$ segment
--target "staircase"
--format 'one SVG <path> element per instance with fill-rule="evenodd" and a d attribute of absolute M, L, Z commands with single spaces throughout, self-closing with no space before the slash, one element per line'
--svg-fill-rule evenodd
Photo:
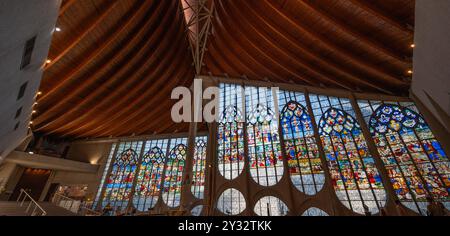
<path fill-rule="evenodd" d="M 29 204 L 29 202 L 24 202 L 23 206 L 19 206 L 21 205 L 19 203 L 15 201 L 9 202 L 4 201 L 0 201 L 0 216 L 29 216 L 30 214 L 25 212 Z M 48 216 L 76 216 L 76 214 L 72 212 L 61 207 L 60 207 L 48 202 L 39 202 L 38 204 L 44 209 L 47 214 L 45 215 Z"/>

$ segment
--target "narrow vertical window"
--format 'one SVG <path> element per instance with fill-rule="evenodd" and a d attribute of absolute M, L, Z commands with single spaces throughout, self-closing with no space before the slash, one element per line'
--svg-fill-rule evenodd
<path fill-rule="evenodd" d="M 103 207 L 108 205 L 114 209 L 119 209 L 123 210 L 127 208 L 129 201 L 131 198 L 131 192 L 137 167 L 139 155 L 140 151 L 142 147 L 142 142 L 132 142 L 130 143 L 121 143 L 117 152 L 115 160 L 113 164 L 112 170 L 107 182 L 107 184 L 103 202 Z"/>
<path fill-rule="evenodd" d="M 168 206 L 172 208 L 179 207 L 181 200 L 181 194 L 183 179 L 182 180 L 184 170 L 186 157 L 187 153 L 187 138 L 182 138 L 178 139 L 171 139 L 171 144 L 172 148 L 168 156 L 164 174 L 164 179 L 162 196 L 163 200 Z"/>
<path fill-rule="evenodd" d="M 218 168 L 221 175 L 226 179 L 231 180 L 237 178 L 242 172 L 244 168 L 244 127 L 245 121 L 242 112 L 243 108 L 242 87 L 235 85 L 225 84 L 221 84 L 220 108 L 221 114 L 218 129 Z"/>
<path fill-rule="evenodd" d="M 104 169 L 102 178 L 100 182 L 99 188 L 98 188 L 97 192 L 92 208 L 93 209 L 95 210 L 97 208 L 104 185 L 106 179 L 108 174 L 112 159 L 113 159 L 114 154 L 116 147 L 116 143 L 113 143 L 108 157 L 107 158 L 106 164 Z"/>
<path fill-rule="evenodd" d="M 206 160 L 207 138 L 206 136 L 204 137 L 197 137 L 195 142 L 195 146 L 193 162 L 193 168 L 192 175 L 193 177 L 192 182 L 191 191 L 196 198 L 200 199 L 204 199 L 205 180 Z"/>
<path fill-rule="evenodd" d="M 18 95 L 17 100 L 20 100 L 25 94 L 26 89 L 28 84 L 28 82 L 24 82 L 26 83 L 22 84 L 19 90 L 19 91 Z"/>
<path fill-rule="evenodd" d="M 281 124 L 286 152 L 289 171 L 291 179 L 295 187 L 300 191 L 306 194 L 311 195 L 317 194 L 323 187 L 325 180 L 324 174 L 315 137 L 311 118 L 306 108 L 301 103 L 305 104 L 305 99 L 304 94 L 284 91 L 286 92 L 280 92 L 279 97 L 281 109 Z"/>
<path fill-rule="evenodd" d="M 274 99 L 272 93 L 272 91 L 265 88 L 247 87 L 245 89 L 246 98 L 247 124 L 247 138 L 249 155 L 250 173 L 255 182 L 263 186 L 272 186 L 279 182 L 283 176 L 284 167 L 281 152 L 281 147 L 279 139 L 278 123 L 274 111 Z"/>
<path fill-rule="evenodd" d="M 37 38 L 35 35 L 34 37 L 28 40 L 27 41 L 24 47 L 24 48 L 21 65 L 20 68 L 21 70 L 28 66 L 31 62 L 32 54 L 35 46 L 36 38 Z"/>
<path fill-rule="evenodd" d="M 155 207 L 160 195 L 161 189 L 162 175 L 164 170 L 164 166 L 166 161 L 166 156 L 168 145 L 169 140 L 152 140 L 146 142 L 145 146 L 144 153 L 137 178 L 135 193 L 133 199 L 133 203 L 137 210 L 142 211 L 146 211 L 150 210 Z"/>
<path fill-rule="evenodd" d="M 319 131 L 331 174 L 332 183 L 339 200 L 348 208 L 357 213 L 363 214 L 365 205 L 372 213 L 376 213 L 386 203 L 386 196 L 380 175 L 375 165 L 374 160 L 370 154 L 359 124 L 351 114 L 355 114 L 349 100 L 346 99 L 324 96 L 311 95 L 311 103 L 318 121 Z"/>

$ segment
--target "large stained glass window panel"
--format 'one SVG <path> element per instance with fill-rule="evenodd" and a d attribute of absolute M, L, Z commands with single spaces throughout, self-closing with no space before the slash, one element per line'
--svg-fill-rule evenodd
<path fill-rule="evenodd" d="M 196 198 L 200 199 L 204 199 L 205 180 L 206 160 L 207 142 L 208 140 L 206 136 L 202 137 L 197 137 L 195 141 L 195 145 L 193 163 L 193 170 L 192 172 L 193 180 L 191 188 L 191 191 Z"/>
<path fill-rule="evenodd" d="M 444 152 L 440 144 L 435 138 L 428 125 L 418 111 L 413 103 L 381 102 L 382 101 L 364 101 L 362 100 L 358 102 L 364 117 L 369 126 L 370 130 L 379 152 L 388 172 L 392 184 L 397 196 L 402 203 L 409 208 L 423 215 L 427 213 L 427 196 L 431 197 L 435 200 L 443 203 L 446 208 L 450 209 L 450 200 L 449 193 L 450 183 L 449 179 L 450 175 L 450 166 L 448 157 Z"/>
<path fill-rule="evenodd" d="M 281 151 L 281 147 L 279 138 L 278 121 L 275 112 L 274 99 L 272 91 L 266 88 L 246 87 L 245 92 L 246 97 L 247 137 L 249 156 L 250 172 L 255 182 L 263 186 L 272 186 L 279 182 L 283 175 L 283 163 Z"/>
<path fill-rule="evenodd" d="M 220 87 L 221 93 L 219 106 L 219 110 L 221 113 L 219 118 L 218 133 L 218 168 L 221 175 L 229 180 L 235 179 L 237 177 L 241 174 L 244 168 L 245 161 L 244 160 L 244 127 L 245 121 L 244 114 L 242 113 L 244 105 L 243 104 L 243 90 L 241 86 L 228 84 L 221 84 Z"/>
<path fill-rule="evenodd" d="M 386 203 L 386 196 L 380 175 L 375 165 L 374 160 L 370 154 L 359 124 L 355 119 L 355 113 L 352 107 L 349 99 L 315 95 L 310 95 L 311 104 L 318 123 L 319 131 L 331 174 L 332 184 L 339 199 L 346 207 L 357 213 L 364 214 L 364 206 L 367 206 L 372 213 L 376 213 Z"/>
<path fill-rule="evenodd" d="M 132 196 L 131 195 L 134 180 L 139 157 L 143 143 L 144 142 L 124 142 L 119 144 L 114 163 L 113 164 L 111 173 L 107 180 L 106 188 L 105 193 L 103 199 L 103 208 L 108 205 L 114 209 L 121 209 L 123 210 L 128 207 L 128 203 Z"/>
<path fill-rule="evenodd" d="M 283 136 L 287 157 L 288 166 L 291 179 L 295 187 L 300 191 L 312 196 L 321 190 L 325 182 L 324 172 L 322 166 L 312 124 L 311 118 L 307 110 L 303 104 L 306 104 L 305 97 L 303 93 L 284 91 L 279 91 L 279 104 L 281 113 L 280 117 Z"/>
<path fill-rule="evenodd" d="M 164 179 L 162 197 L 164 202 L 170 207 L 174 208 L 179 207 L 181 199 L 181 193 L 183 182 L 183 175 L 185 164 L 187 152 L 187 138 L 180 138 L 176 139 L 172 139 L 170 145 L 172 149 L 170 151 L 168 156 L 164 174 Z"/>
<path fill-rule="evenodd" d="M 166 159 L 167 152 L 169 140 L 150 140 L 146 142 L 144 152 L 138 174 L 135 192 L 133 199 L 133 203 L 137 210 L 142 211 L 147 211 L 154 207 L 158 201 L 161 189 L 162 176 Z"/>
<path fill-rule="evenodd" d="M 109 169 L 111 166 L 111 162 L 113 159 L 114 154 L 116 147 L 116 143 L 113 143 L 108 157 L 106 163 L 103 173 L 101 181 L 99 187 L 97 191 L 96 197 L 93 204 L 92 209 L 96 209 L 98 205 L 105 182 L 107 176 L 109 171 Z"/>

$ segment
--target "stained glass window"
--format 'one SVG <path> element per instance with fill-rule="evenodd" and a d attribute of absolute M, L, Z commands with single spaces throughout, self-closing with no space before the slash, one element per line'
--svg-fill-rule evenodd
<path fill-rule="evenodd" d="M 198 205 L 194 207 L 191 210 L 191 215 L 194 216 L 200 216 L 203 210 L 203 205 Z"/>
<path fill-rule="evenodd" d="M 167 162 L 166 167 L 164 174 L 164 179 L 162 197 L 164 202 L 170 207 L 174 208 L 180 205 L 182 185 L 183 185 L 183 174 L 187 152 L 187 138 L 181 138 L 179 139 L 172 139 L 170 146 L 173 147 L 170 152 L 167 158 Z"/>
<path fill-rule="evenodd" d="M 133 199 L 134 206 L 137 210 L 142 211 L 146 211 L 154 207 L 158 200 L 160 194 L 162 177 L 163 172 L 165 163 L 169 140 L 154 140 L 150 141 L 147 141 L 145 145 L 144 154 L 142 158 L 142 161 L 137 178 L 135 193 Z"/>
<path fill-rule="evenodd" d="M 243 195 L 239 190 L 232 188 L 226 190 L 219 196 L 217 204 L 217 209 L 221 212 L 227 215 L 237 215 L 243 212 L 246 208 L 246 204 L 245 199 Z"/>
<path fill-rule="evenodd" d="M 348 99 L 324 96 L 312 95 L 310 97 L 312 107 L 318 123 L 319 131 L 331 174 L 332 184 L 339 199 L 346 207 L 357 213 L 363 214 L 365 205 L 373 213 L 378 212 L 380 207 L 384 206 L 386 200 L 386 196 L 380 175 L 375 165 L 374 160 L 370 154 L 359 124 L 355 119 L 355 113 Z"/>
<path fill-rule="evenodd" d="M 103 208 L 109 204 L 113 209 L 120 209 L 124 210 L 128 207 L 128 203 L 131 198 L 131 194 L 140 152 L 142 147 L 142 142 L 127 142 L 123 143 L 120 143 L 117 151 L 115 160 L 113 164 L 111 173 L 107 181 L 105 193 L 103 199 Z"/>
<path fill-rule="evenodd" d="M 236 179 L 242 172 L 245 164 L 244 157 L 244 117 L 242 113 L 243 108 L 242 91 L 242 87 L 237 85 L 223 84 L 220 85 L 221 91 L 219 112 L 221 111 L 220 119 L 218 127 L 218 167 L 220 174 L 229 180 Z"/>
<path fill-rule="evenodd" d="M 295 92 L 280 91 L 278 96 L 281 114 L 281 124 L 286 152 L 289 171 L 294 186 L 299 190 L 309 195 L 313 195 L 320 191 L 324 185 L 325 179 L 321 161 L 319 155 L 319 151 L 314 134 L 311 118 L 307 110 L 303 104 L 306 104 L 304 94 Z"/>
<path fill-rule="evenodd" d="M 103 173 L 101 181 L 97 191 L 96 197 L 92 206 L 92 209 L 96 209 L 98 205 L 104 185 L 111 163 L 111 162 L 113 158 L 116 147 L 116 143 L 113 143 L 108 157 L 106 163 Z"/>
<path fill-rule="evenodd" d="M 286 204 L 280 199 L 276 197 L 272 196 L 267 196 L 262 198 L 255 204 L 254 211 L 257 215 L 262 216 L 286 216 L 289 210 Z"/>
<path fill-rule="evenodd" d="M 279 138 L 278 123 L 275 112 L 273 94 L 272 96 L 272 91 L 265 88 L 247 87 L 245 89 L 246 98 L 247 124 L 247 137 L 249 156 L 250 171 L 251 175 L 256 182 L 263 186 L 272 186 L 279 182 L 283 175 L 283 163 Z"/>
<path fill-rule="evenodd" d="M 195 142 L 195 146 L 193 162 L 193 172 L 192 174 L 193 178 L 193 182 L 191 187 L 191 191 L 196 198 L 200 199 L 204 199 L 205 177 L 206 158 L 207 142 L 207 137 L 206 136 L 202 137 L 197 137 Z"/>
<path fill-rule="evenodd" d="M 301 215 L 304 216 L 330 216 L 327 213 L 320 209 L 318 208 L 312 207 L 308 209 Z"/>
<path fill-rule="evenodd" d="M 385 165 L 392 184 L 397 196 L 402 203 L 409 208 L 423 215 L 426 214 L 427 207 L 426 197 L 429 196 L 438 201 L 442 202 L 446 208 L 450 209 L 450 199 L 449 195 L 450 183 L 450 165 L 448 156 L 445 154 L 440 144 L 435 138 L 426 122 L 418 112 L 413 103 L 387 103 L 376 101 L 359 101 L 360 108 L 369 125 L 370 131 L 376 144 L 381 157 Z"/>

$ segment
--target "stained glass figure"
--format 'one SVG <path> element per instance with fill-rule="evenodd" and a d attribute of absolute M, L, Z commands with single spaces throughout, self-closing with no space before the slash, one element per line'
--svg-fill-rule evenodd
<path fill-rule="evenodd" d="M 267 196 L 262 198 L 255 204 L 254 211 L 258 216 L 286 216 L 289 210 L 286 204 L 280 199 L 276 197 L 272 196 Z"/>
<path fill-rule="evenodd" d="M 207 138 L 206 136 L 204 137 L 198 137 L 196 138 L 194 154 L 193 163 L 193 181 L 191 187 L 191 191 L 195 197 L 199 199 L 204 199 L 205 178 L 206 156 L 207 142 Z"/>
<path fill-rule="evenodd" d="M 279 182 L 283 176 L 284 166 L 281 152 L 281 148 L 278 127 L 278 121 L 274 109 L 274 98 L 272 94 L 272 91 L 265 88 L 247 87 L 245 89 L 246 98 L 247 124 L 247 137 L 249 156 L 250 173 L 255 182 L 263 186 L 272 186 Z"/>
<path fill-rule="evenodd" d="M 217 209 L 221 212 L 227 215 L 237 215 L 243 212 L 246 208 L 246 203 L 245 199 L 243 195 L 239 190 L 232 188 L 226 190 L 219 196 L 217 204 Z"/>
<path fill-rule="evenodd" d="M 318 208 L 312 207 L 308 209 L 301 215 L 304 216 L 330 216 L 327 213 L 320 209 Z"/>
<path fill-rule="evenodd" d="M 128 207 L 128 203 L 132 196 L 131 195 L 134 180 L 136 172 L 136 168 L 138 163 L 138 155 L 137 151 L 141 152 L 142 142 L 138 142 L 134 143 L 120 143 L 116 158 L 113 164 L 111 173 L 107 181 L 105 193 L 103 199 L 103 207 L 109 205 L 111 208 L 124 210 Z"/>
<path fill-rule="evenodd" d="M 218 136 L 217 140 L 218 144 L 218 167 L 220 174 L 229 180 L 235 179 L 237 177 L 241 174 L 244 168 L 245 161 L 244 160 L 244 117 L 242 113 L 242 88 L 236 85 L 222 84 L 221 85 L 220 109 L 222 112 L 218 127 Z"/>
<path fill-rule="evenodd" d="M 318 146 L 315 139 L 313 127 L 310 115 L 308 113 L 306 108 L 297 101 L 304 102 L 304 95 L 302 94 L 286 91 L 279 94 L 280 104 L 285 104 L 281 111 L 281 124 L 287 157 L 289 172 L 294 186 L 300 191 L 309 195 L 313 195 L 319 192 L 322 188 L 325 182 L 324 172 L 320 158 Z"/>
<path fill-rule="evenodd" d="M 370 154 L 359 124 L 349 112 L 355 113 L 348 99 L 323 96 L 311 95 L 311 102 L 315 115 L 322 115 L 318 121 L 319 133 L 321 138 L 330 171 L 332 183 L 338 198 L 346 207 L 357 213 L 364 214 L 364 206 L 368 207 L 372 214 L 377 213 L 386 201 L 386 196 L 380 175 L 375 165 L 374 160 Z"/>
<path fill-rule="evenodd" d="M 381 157 L 385 165 L 392 184 L 398 198 L 405 206 L 423 215 L 426 215 L 427 209 L 427 197 L 432 197 L 435 201 L 442 202 L 447 209 L 450 209 L 450 199 L 449 195 L 450 183 L 450 165 L 448 156 L 445 154 L 440 144 L 435 138 L 429 127 L 423 118 L 417 111 L 414 105 L 408 104 L 410 108 L 393 103 L 368 102 L 360 101 L 359 103 L 364 114 L 368 117 L 368 113 L 372 114 L 368 120 L 369 128 L 377 147 Z"/>
<path fill-rule="evenodd" d="M 167 148 L 169 140 L 153 140 L 151 141 L 147 141 L 144 155 L 142 158 L 142 162 L 139 169 L 139 174 L 138 174 L 135 192 L 133 199 L 133 203 L 137 210 L 142 211 L 146 211 L 150 210 L 155 207 L 160 195 L 161 189 L 162 176 L 166 160 L 166 156 Z"/>

